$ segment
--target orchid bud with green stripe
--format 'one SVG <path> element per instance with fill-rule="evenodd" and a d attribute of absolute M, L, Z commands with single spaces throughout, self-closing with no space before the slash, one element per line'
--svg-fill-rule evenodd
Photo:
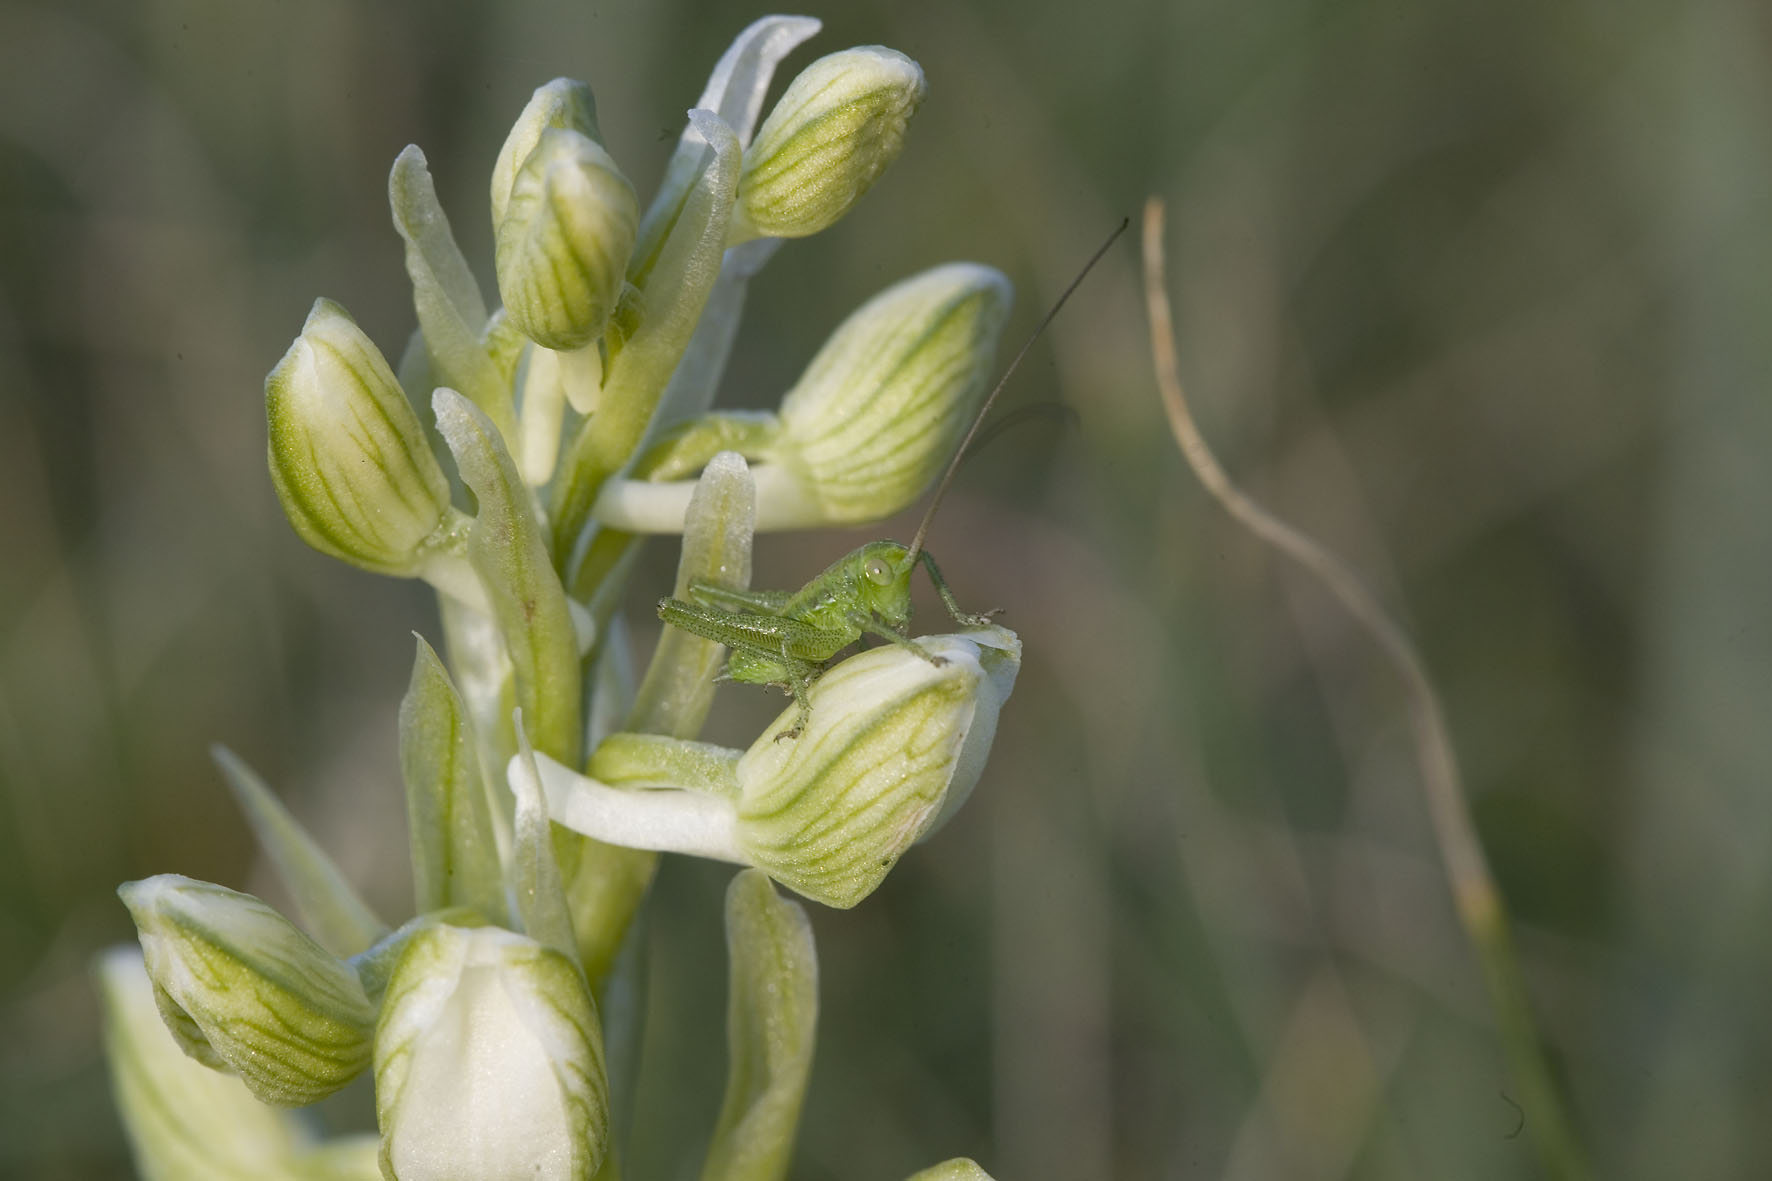
<path fill-rule="evenodd" d="M 745 752 L 645 735 L 611 735 L 590 760 L 594 780 L 544 758 L 536 760 L 552 820 L 608 843 L 704 856 L 755 866 L 795 892 L 833 907 L 850 908 L 873 891 L 910 846 L 939 827 L 967 798 L 982 772 L 1001 706 L 1011 692 L 1019 668 L 1020 643 L 1012 631 L 988 626 L 962 634 L 920 637 L 911 646 L 885 645 L 849 658 L 826 671 L 809 690 L 807 713 L 793 705 Z M 521 761 L 512 762 L 509 775 L 529 774 Z"/>
<path fill-rule="evenodd" d="M 281 503 L 295 530 L 315 549 L 371 571 L 400 575 L 417 574 L 429 551 L 440 542 L 451 517 L 448 481 L 431 451 L 422 426 L 383 356 L 340 305 L 323 298 L 315 302 L 301 333 L 265 381 L 269 468 Z"/>
<path fill-rule="evenodd" d="M 888 288 L 851 315 L 832 335 L 782 402 L 775 456 L 807 503 L 802 507 L 820 523 L 858 523 L 882 518 L 913 503 L 946 467 L 986 391 L 998 340 L 1012 302 L 1012 287 L 1003 273 L 981 264 L 955 263 L 934 268 Z M 771 517 L 773 484 L 759 475 L 759 517 Z"/>
<path fill-rule="evenodd" d="M 951 459 L 986 392 L 1000 335 L 1012 303 L 1012 287 L 1003 273 L 982 264 L 952 262 L 898 282 L 863 305 L 836 329 L 783 400 L 777 417 L 738 423 L 734 415 L 712 416 L 686 428 L 684 459 L 720 446 L 735 448 L 754 463 L 759 531 L 874 522 L 912 505 L 934 482 Z M 596 504 L 594 517 L 609 527 L 648 533 L 680 531 L 693 481 L 609 480 Z"/>
<path fill-rule="evenodd" d="M 515 122 L 502 147 L 493 168 L 491 180 L 491 201 L 492 223 L 495 231 L 504 219 L 507 205 L 517 174 L 535 149 L 545 130 L 552 128 L 571 129 L 601 144 L 602 139 L 598 126 L 594 96 L 588 84 L 560 76 L 536 89 Z"/>
<path fill-rule="evenodd" d="M 166 1024 L 193 1058 L 237 1073 L 258 1099 L 281 1107 L 313 1103 L 349 1083 L 370 1063 L 376 1013 L 352 967 L 326 951 L 258 898 L 170 873 L 123 885 L 118 891 L 137 926 L 148 971 Z"/>
<path fill-rule="evenodd" d="M 585 347 L 601 334 L 622 290 L 638 226 L 639 208 L 635 191 L 609 154 L 594 140 L 571 128 L 547 127 L 515 175 L 502 217 L 496 224 L 497 276 L 508 316 L 532 339 L 550 349 L 569 350 Z"/>
<path fill-rule="evenodd" d="M 439 923 L 412 934 L 389 981 L 375 1038 L 376 1097 L 384 1173 L 401 1181 L 591 1181 L 605 1156 L 609 1133 L 608 1089 L 598 1015 L 583 976 L 567 956 L 501 927 L 464 928 Z"/>
<path fill-rule="evenodd" d="M 863 46 L 828 55 L 812 63 L 793 80 L 746 151 L 729 244 L 760 237 L 803 238 L 839 221 L 902 151 L 907 124 L 927 92 L 921 67 L 901 53 L 881 46 Z"/>

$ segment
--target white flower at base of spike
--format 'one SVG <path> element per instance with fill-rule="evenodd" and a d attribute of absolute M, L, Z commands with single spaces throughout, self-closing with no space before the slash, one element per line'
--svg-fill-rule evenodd
<path fill-rule="evenodd" d="M 880 46 L 863 46 L 832 54 L 814 61 L 793 80 L 745 152 L 743 173 L 728 240 L 729 245 L 759 237 L 802 238 L 829 227 L 842 217 L 902 151 L 907 124 L 927 92 L 921 67 L 902 53 Z"/>
<path fill-rule="evenodd" d="M 921 637 L 914 642 L 938 663 L 895 644 L 870 650 L 835 665 L 813 685 L 802 731 L 799 708 L 791 707 L 745 752 L 656 738 L 638 738 L 628 747 L 657 761 L 653 772 L 634 764 L 619 787 L 580 775 L 547 759 L 537 759 L 551 817 L 558 823 L 610 843 L 706 856 L 751 865 L 805 897 L 839 908 L 850 908 L 874 890 L 909 846 L 935 830 L 966 800 L 982 771 L 1002 705 L 1012 690 L 1020 659 L 1020 641 L 1008 630 L 993 626 L 962 634 Z M 521 762 L 512 762 L 509 775 L 528 774 Z"/>
<path fill-rule="evenodd" d="M 267 377 L 265 385 L 269 468 L 281 503 L 294 529 L 315 549 L 374 572 L 401 575 L 418 574 L 430 550 L 440 543 L 452 519 L 448 481 L 432 454 L 424 430 L 384 357 L 339 304 L 321 298 L 314 304 L 301 333 Z"/>
<path fill-rule="evenodd" d="M 313 1103 L 349 1083 L 369 1064 L 376 1013 L 352 967 L 326 951 L 258 898 L 169 873 L 123 885 L 118 891 L 136 924 L 147 967 L 167 1026 L 193 1058 L 237 1073 L 258 1099 L 282 1107 Z"/>
<path fill-rule="evenodd" d="M 508 318 L 539 344 L 554 350 L 576 350 L 592 343 L 602 332 L 622 290 L 638 226 L 639 208 L 635 191 L 608 152 L 591 138 L 571 128 L 547 127 L 515 175 L 502 218 L 496 224 L 496 270 Z"/>
<path fill-rule="evenodd" d="M 438 924 L 413 934 L 390 978 L 375 1039 L 375 1079 L 384 1171 L 399 1181 L 590 1181 L 601 1163 L 608 1141 L 608 1092 L 599 1022 L 591 996 L 576 966 L 563 955 L 519 934 L 497 927 L 463 928 Z"/>
<path fill-rule="evenodd" d="M 908 507 L 931 486 L 951 458 L 985 394 L 1000 334 L 1012 305 L 1012 286 L 1001 272 L 981 264 L 955 263 L 936 267 L 891 286 L 860 307 L 838 327 L 782 401 L 778 419 L 751 424 L 749 439 L 717 438 L 709 446 L 734 447 L 755 463 L 758 530 L 813 527 L 871 522 Z M 611 480 L 599 498 L 594 515 L 603 524 L 636 532 L 680 532 L 692 481 Z M 726 423 L 715 417 L 706 420 L 713 435 Z"/>

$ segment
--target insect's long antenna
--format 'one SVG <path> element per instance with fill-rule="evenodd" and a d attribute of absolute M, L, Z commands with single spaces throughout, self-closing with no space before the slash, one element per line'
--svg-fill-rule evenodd
<path fill-rule="evenodd" d="M 1087 275 L 1129 225 L 1129 217 L 1124 219 L 1097 249 L 1062 293 L 1022 346 L 982 404 L 938 484 L 908 551 L 907 560 L 913 563 L 920 553 L 930 524 L 958 468 L 960 461 L 973 441 L 993 404 L 1032 347 Z"/>

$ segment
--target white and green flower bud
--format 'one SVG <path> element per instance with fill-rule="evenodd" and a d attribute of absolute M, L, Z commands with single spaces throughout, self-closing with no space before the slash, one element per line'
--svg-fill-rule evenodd
<path fill-rule="evenodd" d="M 722 441 L 755 462 L 759 531 L 868 523 L 907 508 L 931 486 L 950 460 L 986 392 L 998 341 L 1012 302 L 1012 287 L 1003 273 L 982 264 L 954 263 L 936 267 L 892 286 L 860 307 L 835 331 L 782 401 L 778 418 L 749 425 L 747 435 Z M 610 480 L 598 500 L 593 514 L 603 524 L 633 532 L 680 532 L 692 481 Z"/>
<path fill-rule="evenodd" d="M 907 124 L 926 94 L 925 78 L 918 64 L 899 52 L 879 46 L 863 46 L 828 55 L 812 63 L 793 80 L 747 149 L 729 241 L 734 243 L 760 237 L 802 238 L 829 227 L 842 217 L 902 151 Z"/>
<path fill-rule="evenodd" d="M 526 937 L 498 927 L 462 928 L 439 924 L 412 935 L 390 979 L 375 1040 L 376 1091 L 384 1173 L 397 1181 L 590 1181 L 605 1154 L 609 1130 L 608 1095 L 599 1022 L 588 987 L 568 958 Z"/>
<path fill-rule="evenodd" d="M 792 706 L 744 753 L 651 736 L 616 736 L 618 758 L 598 751 L 591 768 L 623 783 L 621 788 L 577 774 L 551 760 L 537 759 L 550 816 L 558 823 L 610 843 L 711 857 L 755 866 L 803 896 L 840 908 L 850 908 L 874 890 L 909 846 L 938 828 L 968 797 L 982 771 L 1002 704 L 1010 694 L 1019 668 L 1020 644 L 1013 632 L 990 626 L 962 634 L 922 637 L 915 641 L 927 656 L 897 645 L 879 647 L 839 663 L 812 685 L 807 715 Z M 529 773 L 513 761 L 511 776 Z"/>
<path fill-rule="evenodd" d="M 503 220 L 516 176 L 538 144 L 545 130 L 552 128 L 571 129 L 601 144 L 602 140 L 597 121 L 595 101 L 590 87 L 582 82 L 561 76 L 536 89 L 515 122 L 497 157 L 491 176 L 491 202 L 492 222 L 495 232 Z"/>
<path fill-rule="evenodd" d="M 915 502 L 945 468 L 986 391 L 999 337 L 1011 307 L 1012 287 L 1002 272 L 979 264 L 957 263 L 940 266 L 892 286 L 865 304 L 837 329 L 780 405 L 781 433 L 774 452 L 818 523 L 858 523 L 885 517 Z M 760 518 L 771 496 L 759 474 Z"/>
<path fill-rule="evenodd" d="M 502 218 L 496 224 L 497 276 L 508 316 L 532 339 L 550 349 L 573 350 L 589 345 L 602 332 L 621 293 L 638 226 L 639 208 L 634 190 L 609 154 L 591 138 L 571 128 L 547 127 L 514 177 Z"/>
<path fill-rule="evenodd" d="M 118 891 L 136 923 L 148 970 L 169 1028 L 194 1058 L 236 1072 L 258 1099 L 281 1107 L 313 1103 L 347 1084 L 369 1064 L 376 1014 L 353 968 L 326 951 L 258 898 L 177 875 L 162 875 L 121 886 Z"/>
<path fill-rule="evenodd" d="M 269 467 L 280 501 L 295 530 L 315 549 L 374 572 L 414 575 L 451 517 L 448 481 L 431 451 L 423 429 L 384 357 L 339 304 L 317 299 L 300 335 L 265 380 Z"/>

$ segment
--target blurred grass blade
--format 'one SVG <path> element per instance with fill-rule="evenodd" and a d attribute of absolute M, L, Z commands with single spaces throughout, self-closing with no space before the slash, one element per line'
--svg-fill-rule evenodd
<path fill-rule="evenodd" d="M 1588 1163 L 1547 1063 L 1513 944 L 1506 908 L 1475 832 L 1438 695 L 1414 646 L 1342 559 L 1253 501 L 1230 481 L 1195 424 L 1181 385 L 1164 274 L 1162 202 L 1153 196 L 1145 205 L 1144 266 L 1151 348 L 1162 401 L 1182 456 L 1206 489 L 1240 525 L 1305 569 L 1348 611 L 1397 670 L 1405 690 L 1427 806 L 1455 907 L 1482 968 L 1501 1034 L 1520 1092 L 1520 1103 L 1547 1175 L 1562 1181 L 1578 1181 L 1590 1175 Z"/>
<path fill-rule="evenodd" d="M 216 744 L 211 752 L 260 844 L 272 861 L 306 927 L 320 944 L 337 956 L 346 957 L 361 953 L 388 932 L 388 927 L 370 910 L 333 861 L 257 775 L 228 748 Z"/>

